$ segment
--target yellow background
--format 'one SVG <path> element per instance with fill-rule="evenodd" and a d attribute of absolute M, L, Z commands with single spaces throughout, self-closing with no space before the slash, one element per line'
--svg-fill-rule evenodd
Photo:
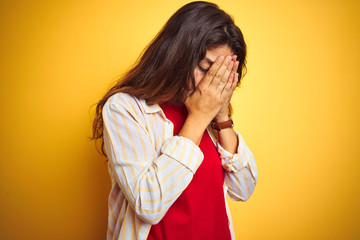
<path fill-rule="evenodd" d="M 94 108 L 90 108 L 106 91 L 122 72 L 129 67 L 170 16 L 187 1 L 92 1 L 78 0 L 44 1 L 37 0 L 27 1 L 1 0 L 0 5 L 0 122 L 0 239 L 105 239 L 107 220 L 107 199 L 110 183 L 104 157 L 99 156 L 89 139 Z M 217 3 L 226 11 L 231 14 L 244 33 L 248 47 L 248 72 L 233 99 L 235 124 L 255 156 L 259 170 L 258 184 L 252 197 L 246 202 L 230 202 L 237 239 L 359 239 L 360 235 L 359 142 L 360 108 L 359 104 L 360 68 L 360 2 L 339 0 L 291 1 L 253 1 L 225 0 Z"/>

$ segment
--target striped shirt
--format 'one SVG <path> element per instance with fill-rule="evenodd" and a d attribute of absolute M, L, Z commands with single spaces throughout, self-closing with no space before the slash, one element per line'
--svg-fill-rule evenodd
<path fill-rule="evenodd" d="M 145 100 L 140 100 L 125 93 L 116 93 L 109 98 L 103 108 L 104 137 L 105 149 L 109 160 L 108 169 L 112 184 L 108 200 L 108 220 L 107 239 L 120 239 L 124 240 L 135 239 L 146 239 L 152 225 L 160 221 L 170 207 L 185 189 L 203 160 L 203 154 L 197 145 L 187 138 L 179 136 L 173 136 L 173 124 L 166 117 L 159 105 L 147 105 Z M 241 136 L 237 131 L 238 143 L 237 153 L 231 154 L 221 147 L 217 141 L 217 133 L 209 127 L 208 132 L 217 148 L 225 171 L 224 186 L 224 194 L 237 201 L 246 201 L 252 194 L 257 181 L 257 168 L 254 157 Z M 226 206 L 232 238 L 235 239 L 228 206 Z"/>

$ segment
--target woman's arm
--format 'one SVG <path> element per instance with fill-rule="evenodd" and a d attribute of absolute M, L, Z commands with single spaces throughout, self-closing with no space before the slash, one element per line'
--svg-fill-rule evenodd
<path fill-rule="evenodd" d="M 228 152 L 217 138 L 223 130 L 219 132 L 209 128 L 210 134 L 217 145 L 217 147 L 223 167 L 226 170 L 225 175 L 224 183 L 227 188 L 227 193 L 229 197 L 233 200 L 238 201 L 244 201 L 248 200 L 253 193 L 256 184 L 258 179 L 258 171 L 254 156 L 246 144 L 243 138 L 240 133 L 233 129 L 232 130 L 236 137 L 235 141 L 237 144 L 235 153 Z"/>
<path fill-rule="evenodd" d="M 203 160 L 203 155 L 200 149 L 193 142 L 186 138 L 177 136 L 169 137 L 162 146 L 160 155 L 156 153 L 155 147 L 153 141 L 153 137 L 149 132 L 149 126 L 137 116 L 142 114 L 140 109 L 136 109 L 137 103 L 133 98 L 126 94 L 119 94 L 110 98 L 103 108 L 104 130 L 104 136 L 106 151 L 119 185 L 131 206 L 139 217 L 151 224 L 155 224 L 159 222 L 169 208 L 187 186 L 190 182 L 195 172 Z M 171 126 L 162 130 L 172 130 Z M 151 129 L 154 131 L 160 131 L 160 129 Z"/>
<path fill-rule="evenodd" d="M 236 155 L 234 153 L 232 157 L 225 151 L 220 151 L 223 162 L 223 166 L 226 168 L 227 172 L 225 179 L 225 183 L 228 188 L 228 195 L 234 200 L 239 201 L 244 201 L 248 200 L 253 193 L 258 179 L 258 171 L 254 156 L 246 144 L 240 133 L 237 133 L 238 140 L 239 142 Z"/>
<path fill-rule="evenodd" d="M 217 140 L 216 142 L 223 166 L 226 171 L 226 174 L 224 182 L 228 189 L 227 190 L 228 195 L 234 200 L 241 201 L 246 201 L 252 194 L 257 182 L 258 172 L 255 160 L 253 154 L 247 146 L 241 135 L 232 128 L 227 128 L 220 131 L 215 131 L 214 129 L 210 129 L 211 136 Z M 218 123 L 229 121 L 228 108 L 233 92 L 232 90 L 227 99 L 218 112 L 214 120 Z M 239 77 L 237 70 L 239 66 L 236 55 L 232 55 L 232 59 L 235 63 L 231 73 L 235 76 L 236 82 Z"/>

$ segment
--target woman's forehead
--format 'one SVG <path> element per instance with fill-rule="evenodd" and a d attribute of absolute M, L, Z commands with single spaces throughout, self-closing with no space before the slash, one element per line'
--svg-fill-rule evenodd
<path fill-rule="evenodd" d="M 234 55 L 234 53 L 227 45 L 223 45 L 221 46 L 207 50 L 206 53 L 205 60 L 211 64 L 215 61 L 217 57 L 222 56 L 230 56 Z"/>

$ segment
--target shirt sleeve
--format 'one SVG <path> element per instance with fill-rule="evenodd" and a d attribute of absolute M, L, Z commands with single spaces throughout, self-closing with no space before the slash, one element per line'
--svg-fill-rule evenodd
<path fill-rule="evenodd" d="M 218 150 L 223 167 L 226 171 L 225 178 L 224 182 L 227 188 L 227 193 L 229 197 L 233 200 L 238 201 L 247 201 L 254 191 L 255 186 L 257 182 L 258 175 L 258 171 L 254 156 L 246 144 L 243 138 L 240 133 L 234 130 L 237 136 L 238 140 L 238 146 L 236 154 L 232 154 L 227 151 L 218 144 L 217 145 Z"/>
<path fill-rule="evenodd" d="M 190 140 L 186 138 L 178 136 L 173 136 L 166 140 L 161 149 L 160 154 L 156 153 L 153 141 L 153 136 L 151 136 L 144 121 L 138 120 L 140 119 L 129 106 L 115 102 L 104 104 L 103 111 L 104 137 L 105 148 L 108 158 L 114 172 L 115 177 L 131 206 L 139 217 L 146 222 L 151 224 L 155 224 L 159 222 L 169 208 L 184 190 L 190 182 L 197 169 L 203 160 L 203 154 L 199 148 Z"/>

